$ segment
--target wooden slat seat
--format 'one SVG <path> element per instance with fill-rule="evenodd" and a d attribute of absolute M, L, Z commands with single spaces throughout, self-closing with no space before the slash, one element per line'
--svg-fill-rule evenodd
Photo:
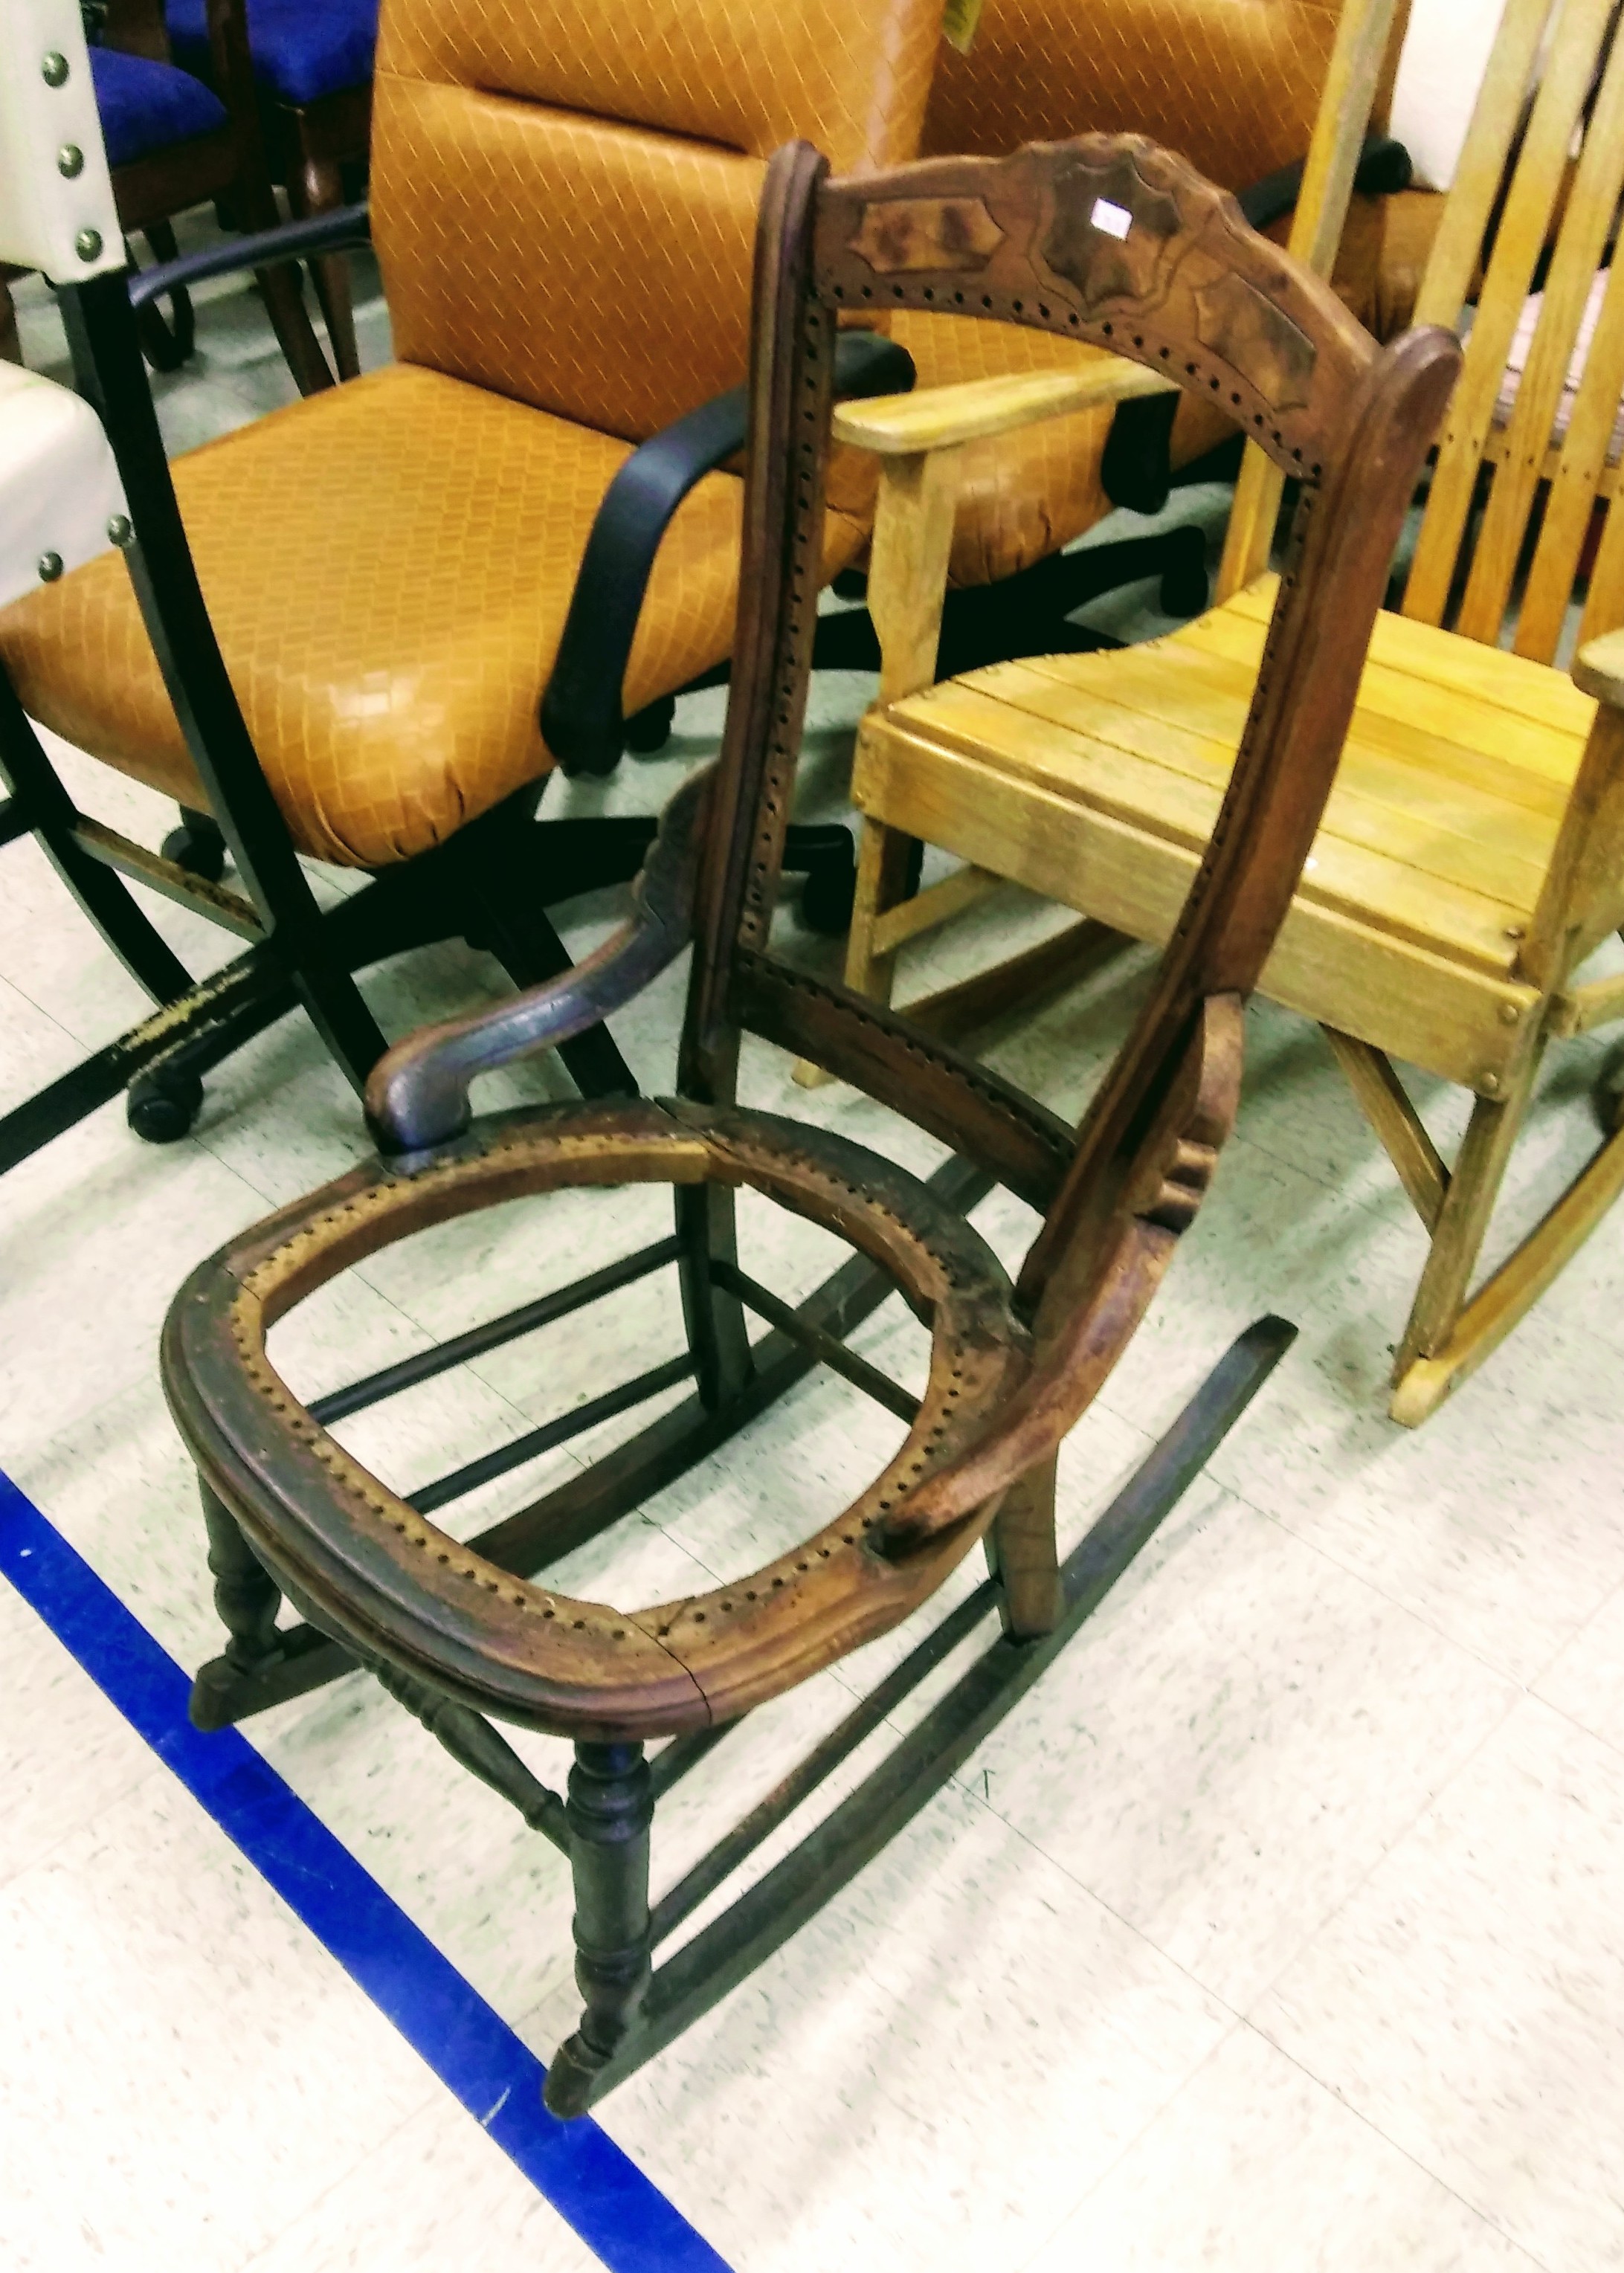
<path fill-rule="evenodd" d="M 1498 649 L 1465 645 L 1433 627 L 1384 612 L 1379 619 L 1351 733 L 1315 848 L 1262 982 L 1274 998 L 1492 1095 L 1516 1051 L 1538 993 L 1516 975 L 1519 944 L 1530 924 L 1594 714 L 1594 701 L 1547 669 Z M 1176 634 L 1122 653 L 1071 655 L 1000 665 L 929 688 L 872 715 L 863 728 L 853 784 L 858 806 L 1139 939 L 1161 943 L 1170 932 L 1212 828 L 1243 727 L 1274 594 L 1267 577 Z M 1411 965 L 1425 956 L 1432 985 L 1417 989 Z"/>

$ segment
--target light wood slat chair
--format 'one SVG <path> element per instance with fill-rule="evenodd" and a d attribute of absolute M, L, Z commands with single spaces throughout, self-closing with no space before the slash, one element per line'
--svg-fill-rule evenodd
<path fill-rule="evenodd" d="M 1624 1186 L 1624 1133 L 1614 1134 L 1512 1257 L 1470 1291 L 1493 1208 L 1548 1046 L 1624 1016 L 1624 978 L 1585 976 L 1584 964 L 1624 919 L 1624 641 L 1598 637 L 1624 622 L 1624 520 L 1613 512 L 1609 444 L 1624 386 L 1624 268 L 1614 266 L 1566 435 L 1551 439 L 1582 313 L 1614 232 L 1624 182 L 1624 41 L 1607 45 L 1616 0 L 1509 0 L 1417 309 L 1418 321 L 1456 325 L 1477 291 L 1462 376 L 1447 415 L 1402 602 L 1379 617 L 1338 781 L 1310 862 L 1261 983 L 1264 993 L 1319 1021 L 1430 1234 L 1430 1253 L 1395 1369 L 1394 1418 L 1416 1425 L 1499 1343 L 1555 1276 Z M 876 531 L 876 559 L 887 565 L 876 610 L 893 627 L 883 699 L 861 733 L 853 796 L 868 820 L 848 980 L 864 993 L 890 994 L 887 954 L 996 878 L 1014 880 L 1085 912 L 1100 937 L 1165 938 L 1222 794 L 1264 644 L 1274 584 L 1263 574 L 1282 476 L 1254 451 L 1243 472 L 1215 609 L 1169 638 L 1134 650 L 1002 667 L 931 687 L 925 657 L 936 556 L 929 536 L 900 538 L 901 515 Z M 1452 1167 L 1445 1164 L 1395 1069 L 1398 1058 L 1471 1091 L 1470 1127 Z M 915 397 L 903 412 L 869 406 L 869 446 L 894 449 L 906 425 L 920 494 L 949 483 L 945 449 L 927 447 L 932 402 Z M 885 904 L 898 831 L 925 837 L 970 864 L 909 907 Z M 1532 285 L 1543 276 L 1543 309 L 1508 424 L 1495 420 L 1507 356 Z M 1575 613 L 1580 651 L 1570 682 L 1555 660 Z"/>

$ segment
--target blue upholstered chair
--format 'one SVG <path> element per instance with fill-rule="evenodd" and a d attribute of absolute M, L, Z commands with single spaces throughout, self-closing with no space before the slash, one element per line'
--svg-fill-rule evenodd
<path fill-rule="evenodd" d="M 227 78 L 244 74 L 262 123 L 271 176 L 285 184 L 296 215 L 334 210 L 345 201 L 344 167 L 362 168 L 367 156 L 378 0 L 166 0 L 166 20 L 175 61 L 233 99 Z M 341 379 L 358 371 L 347 263 L 342 255 L 312 264 Z"/>

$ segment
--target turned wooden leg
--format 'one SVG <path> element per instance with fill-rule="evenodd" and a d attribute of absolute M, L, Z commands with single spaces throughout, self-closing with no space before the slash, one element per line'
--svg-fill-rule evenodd
<path fill-rule="evenodd" d="M 578 1743 L 568 1783 L 567 1808 L 575 1890 L 575 1977 L 584 2002 L 579 2029 L 560 2048 L 547 2074 L 543 2097 L 549 2111 L 562 2117 L 581 2113 L 590 2103 L 598 2076 L 628 2035 L 650 1975 L 649 1865 L 653 1802 L 650 1774 L 641 1743 Z"/>
<path fill-rule="evenodd" d="M 336 252 L 311 261 L 310 271 L 327 329 L 335 364 L 341 381 L 358 376 L 360 368 L 354 324 L 350 272 L 347 255 Z M 342 174 L 337 162 L 305 156 L 300 161 L 295 201 L 304 214 L 312 216 L 336 209 L 345 202 Z"/>
<path fill-rule="evenodd" d="M 252 1675 L 280 1661 L 282 1651 L 275 1627 L 282 1593 L 250 1549 L 237 1521 L 207 1484 L 199 1482 L 199 1491 L 209 1544 L 208 1566 L 214 1578 L 214 1602 L 229 1635 L 224 1657 L 237 1672 Z"/>
<path fill-rule="evenodd" d="M 1013 1484 L 984 1541 L 989 1570 L 1000 1585 L 999 1609 L 1004 1632 L 1013 1639 L 1028 1639 L 1051 1632 L 1059 1622 L 1063 1603 L 1055 1519 L 1056 1463 L 1052 1459 L 1029 1471 Z"/>

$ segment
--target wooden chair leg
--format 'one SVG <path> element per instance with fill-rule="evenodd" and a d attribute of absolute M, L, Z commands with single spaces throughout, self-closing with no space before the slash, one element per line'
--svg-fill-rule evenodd
<path fill-rule="evenodd" d="M 1522 1127 L 1543 1054 L 1542 1046 L 1530 1048 L 1507 1096 L 1503 1099 L 1476 1097 L 1468 1128 L 1438 1216 L 1428 1257 L 1394 1369 L 1393 1417 L 1412 1425 L 1425 1414 L 1415 1411 L 1417 1393 L 1408 1382 L 1418 1361 L 1434 1362 L 1429 1378 L 1435 1378 L 1439 1355 L 1455 1338 L 1471 1278 L 1515 1143 Z M 1430 1412 L 1451 1384 L 1447 1379 L 1432 1393 L 1425 1409 Z"/>
<path fill-rule="evenodd" d="M 1052 1459 L 1024 1474 L 1008 1494 L 984 1542 L 988 1567 L 1000 1587 L 999 1612 L 1005 1634 L 1025 1641 L 1053 1632 L 1062 1615 L 1064 1601 L 1055 1520 L 1056 1464 Z"/>
<path fill-rule="evenodd" d="M 875 931 L 878 918 L 910 896 L 917 888 L 922 849 L 917 838 L 865 818 L 859 847 L 855 891 L 844 979 L 853 991 L 889 1007 L 895 978 L 896 952 L 876 953 Z M 811 1061 L 801 1060 L 793 1068 L 793 1078 L 802 1088 L 822 1086 L 832 1077 Z"/>
<path fill-rule="evenodd" d="M 579 1743 L 569 1778 L 567 1812 L 575 1892 L 575 1976 L 584 2003 L 579 2029 L 560 2050 L 548 2073 L 543 2097 L 554 2114 L 570 2116 L 587 2105 L 594 2081 L 631 2030 L 651 1971 L 648 1889 L 650 1830 L 654 1804 L 650 1776 L 641 1743 Z"/>
<path fill-rule="evenodd" d="M 1410 1427 L 1425 1419 L 1459 1383 L 1487 1358 L 1551 1285 L 1624 1190 L 1624 1130 L 1619 1130 L 1594 1155 L 1590 1165 L 1514 1253 L 1462 1307 L 1448 1337 L 1431 1354 L 1415 1359 L 1396 1384 L 1392 1417 Z"/>
<path fill-rule="evenodd" d="M 917 840 L 884 824 L 866 819 L 859 851 L 856 894 L 848 942 L 845 981 L 853 991 L 888 1007 L 891 1000 L 895 977 L 896 952 L 876 953 L 875 931 L 878 918 L 910 896 L 917 886 Z"/>
<path fill-rule="evenodd" d="M 214 1579 L 214 1602 L 229 1637 L 223 1656 L 238 1673 L 255 1674 L 277 1661 L 282 1654 L 275 1624 L 282 1599 L 279 1588 L 247 1546 L 237 1522 L 206 1483 L 199 1482 L 208 1545 L 207 1564 Z"/>
<path fill-rule="evenodd" d="M 360 368 L 354 324 L 350 273 L 347 256 L 340 252 L 311 261 L 311 275 L 327 326 L 335 365 L 341 382 L 358 376 Z M 300 216 L 313 216 L 338 208 L 345 202 L 342 173 L 336 162 L 301 154 L 297 169 L 289 171 L 289 200 Z"/>

